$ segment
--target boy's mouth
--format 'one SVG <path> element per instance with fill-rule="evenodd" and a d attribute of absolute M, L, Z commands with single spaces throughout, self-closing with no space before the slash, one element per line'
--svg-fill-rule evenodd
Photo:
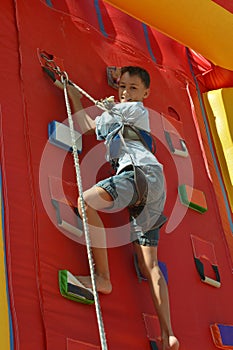
<path fill-rule="evenodd" d="M 122 97 L 121 100 L 121 102 L 131 102 L 132 100 L 133 99 L 129 98 Z"/>

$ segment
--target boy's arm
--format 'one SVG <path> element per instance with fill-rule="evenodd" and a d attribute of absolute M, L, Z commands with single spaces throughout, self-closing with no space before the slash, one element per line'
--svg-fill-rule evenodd
<path fill-rule="evenodd" d="M 77 89 L 70 85 L 68 87 L 68 92 L 71 102 L 72 110 L 74 121 L 74 122 L 78 124 L 81 130 L 81 132 L 86 133 L 94 133 L 96 125 L 94 120 L 86 113 L 81 101 L 82 96 Z"/>
<path fill-rule="evenodd" d="M 78 124 L 80 128 L 82 133 L 90 132 L 94 133 L 95 127 L 96 127 L 95 122 L 85 111 L 81 102 L 82 95 L 81 94 L 73 85 L 67 84 L 67 88 L 69 97 L 71 101 L 71 104 L 74 122 Z M 44 72 L 46 73 L 53 82 L 55 86 L 62 90 L 65 88 L 61 82 L 62 81 L 57 80 L 55 75 L 51 70 L 46 68 L 47 67 L 43 67 Z"/>

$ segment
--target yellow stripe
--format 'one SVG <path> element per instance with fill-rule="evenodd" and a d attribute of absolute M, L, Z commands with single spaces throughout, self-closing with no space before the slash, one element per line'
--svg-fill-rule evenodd
<path fill-rule="evenodd" d="M 233 211 L 233 107 L 232 103 L 233 99 L 233 88 L 225 88 L 207 92 L 203 94 L 204 102 L 211 131 L 215 146 L 216 151 L 221 169 L 231 208 L 232 213 Z"/>
<path fill-rule="evenodd" d="M 129 0 L 105 0 L 105 1 L 143 22 L 153 27 L 184 45 L 189 47 L 198 52 L 217 65 L 228 69 L 233 70 L 233 47 L 232 43 L 233 31 L 233 14 L 223 8 L 210 0 L 181 0 L 177 1 L 165 0 L 145 0 L 141 1 Z"/>
<path fill-rule="evenodd" d="M 9 321 L 8 308 L 7 289 L 6 285 L 5 268 L 5 263 L 4 259 L 5 257 L 4 246 L 3 237 L 2 216 L 2 195 L 0 192 L 0 221 L 1 225 L 0 240 L 0 348 L 6 350 L 10 349 L 10 332 Z"/>

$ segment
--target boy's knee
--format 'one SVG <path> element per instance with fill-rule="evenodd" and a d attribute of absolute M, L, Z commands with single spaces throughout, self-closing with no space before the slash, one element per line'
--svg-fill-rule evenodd
<path fill-rule="evenodd" d="M 89 210 L 90 211 L 94 210 L 93 205 L 93 199 L 91 195 L 90 191 L 86 190 L 83 194 L 84 208 L 84 209 L 87 214 Z M 77 206 L 79 214 L 81 217 L 82 219 L 82 201 L 81 197 L 78 197 L 77 204 Z"/>
<path fill-rule="evenodd" d="M 154 274 L 152 275 L 157 275 L 159 279 L 160 273 L 160 269 L 158 263 L 159 262 L 155 259 L 151 259 L 145 260 L 142 258 L 143 259 L 138 259 L 138 263 L 140 271 L 147 277 L 151 275 L 152 272 Z"/>
<path fill-rule="evenodd" d="M 149 270 L 146 263 L 144 259 L 141 255 L 139 255 L 137 261 L 138 259 L 138 265 L 139 269 L 144 276 L 147 277 L 148 277 Z"/>
<path fill-rule="evenodd" d="M 78 211 L 81 218 L 82 218 L 82 202 L 80 197 L 78 197 L 77 204 Z M 84 207 L 85 211 L 87 211 L 88 207 L 84 199 Z"/>

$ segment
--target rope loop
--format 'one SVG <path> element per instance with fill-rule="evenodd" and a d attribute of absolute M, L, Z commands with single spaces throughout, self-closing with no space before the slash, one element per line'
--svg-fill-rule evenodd
<path fill-rule="evenodd" d="M 67 72 L 63 71 L 60 71 L 60 78 L 63 85 L 67 85 L 69 81 Z"/>

